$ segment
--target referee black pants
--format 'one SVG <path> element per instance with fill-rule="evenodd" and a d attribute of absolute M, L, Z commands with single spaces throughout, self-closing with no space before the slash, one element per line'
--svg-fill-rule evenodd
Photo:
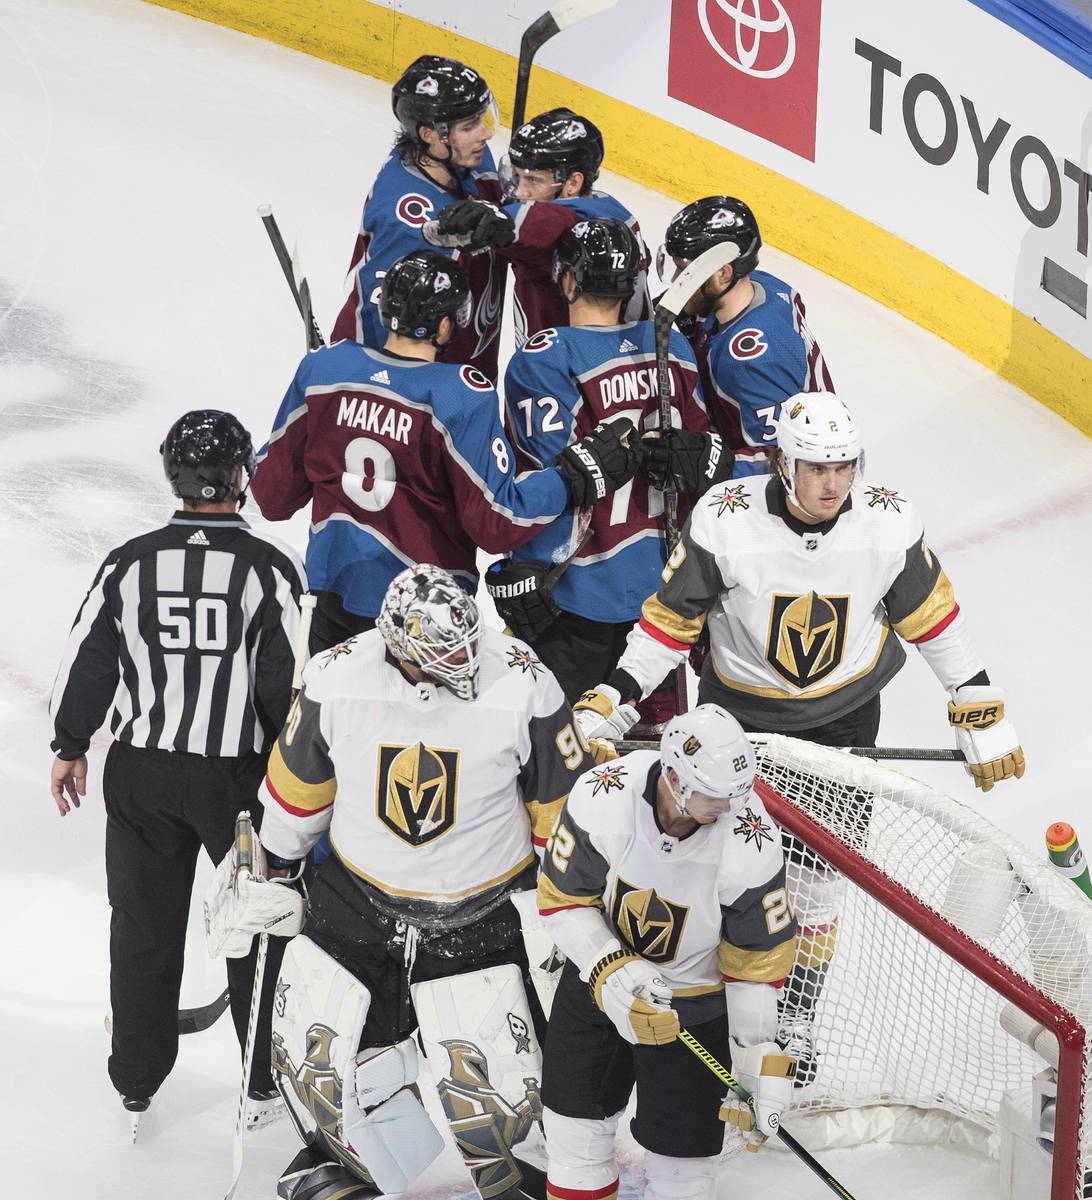
<path fill-rule="evenodd" d="M 237 812 L 249 808 L 258 825 L 262 808 L 256 796 L 266 761 L 256 754 L 232 758 L 207 758 L 197 755 L 135 748 L 114 742 L 105 761 L 103 787 L 106 812 L 106 874 L 112 912 L 110 933 L 112 1040 L 108 1071 L 115 1088 L 126 1096 L 152 1096 L 174 1066 L 178 1047 L 177 1015 L 191 893 L 197 858 L 202 845 L 217 864 L 232 845 Z M 270 936 L 262 1002 L 257 1029 L 250 1087 L 271 1089 L 270 1057 L 272 996 L 286 940 Z M 226 959 L 233 1019 L 241 1047 L 245 1041 L 257 950 L 257 939 L 247 958 Z"/>

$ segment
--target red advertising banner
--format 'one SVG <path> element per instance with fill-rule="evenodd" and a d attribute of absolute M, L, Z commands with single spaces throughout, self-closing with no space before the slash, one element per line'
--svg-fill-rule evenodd
<path fill-rule="evenodd" d="M 815 156 L 821 0 L 672 0 L 669 54 L 668 95 L 813 161 Z"/>

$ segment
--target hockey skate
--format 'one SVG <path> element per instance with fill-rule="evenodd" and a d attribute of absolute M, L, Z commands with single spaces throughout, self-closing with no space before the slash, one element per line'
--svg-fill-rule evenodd
<path fill-rule="evenodd" d="M 150 1107 L 150 1098 L 146 1097 L 128 1096 L 122 1095 L 121 1098 L 123 1106 L 130 1116 L 131 1130 L 131 1139 L 134 1144 L 137 1140 L 139 1123 L 142 1115 Z"/>
<path fill-rule="evenodd" d="M 251 1088 L 248 1092 L 245 1120 L 247 1132 L 251 1132 L 277 1121 L 287 1113 L 285 1103 L 276 1087 L 266 1089 Z"/>

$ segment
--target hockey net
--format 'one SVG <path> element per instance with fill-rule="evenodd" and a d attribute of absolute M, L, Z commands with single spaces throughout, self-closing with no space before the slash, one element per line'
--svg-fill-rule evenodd
<path fill-rule="evenodd" d="M 1085 1200 L 1092 1191 L 1092 903 L 1068 880 L 969 807 L 876 762 L 789 738 L 772 736 L 758 740 L 759 791 L 773 818 L 802 843 L 789 858 L 789 888 L 801 930 L 797 961 L 782 999 L 786 1018 L 801 1017 L 814 1044 L 814 1078 L 797 1092 L 788 1124 L 810 1148 L 890 1137 L 894 1140 L 962 1141 L 996 1153 L 1001 1109 L 1006 1095 L 1032 1092 L 1032 1080 L 1057 1080 L 1053 1162 L 1043 1162 L 1052 1200 Z M 815 998 L 817 971 L 825 976 Z"/>

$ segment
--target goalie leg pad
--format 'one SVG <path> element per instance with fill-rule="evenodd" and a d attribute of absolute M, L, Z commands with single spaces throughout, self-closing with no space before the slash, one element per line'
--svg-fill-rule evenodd
<path fill-rule="evenodd" d="M 718 1157 L 676 1158 L 646 1151 L 645 1156 L 646 1187 L 643 1200 L 712 1200 L 716 1193 L 716 1185 Z"/>
<path fill-rule="evenodd" d="M 274 1072 L 298 1129 L 337 1150 L 335 1157 L 378 1191 L 398 1194 L 439 1155 L 443 1140 L 407 1085 L 416 1077 L 417 1056 L 404 1044 L 356 1053 L 371 1000 L 368 989 L 304 934 L 288 943 L 279 979 L 272 1026 Z"/>
<path fill-rule="evenodd" d="M 607 1188 L 618 1186 L 618 1170 L 615 1158 L 615 1140 L 622 1112 L 605 1119 L 569 1118 L 546 1107 L 544 1111 L 544 1125 L 548 1150 L 548 1184 L 571 1191 L 585 1192 L 609 1199 Z"/>

